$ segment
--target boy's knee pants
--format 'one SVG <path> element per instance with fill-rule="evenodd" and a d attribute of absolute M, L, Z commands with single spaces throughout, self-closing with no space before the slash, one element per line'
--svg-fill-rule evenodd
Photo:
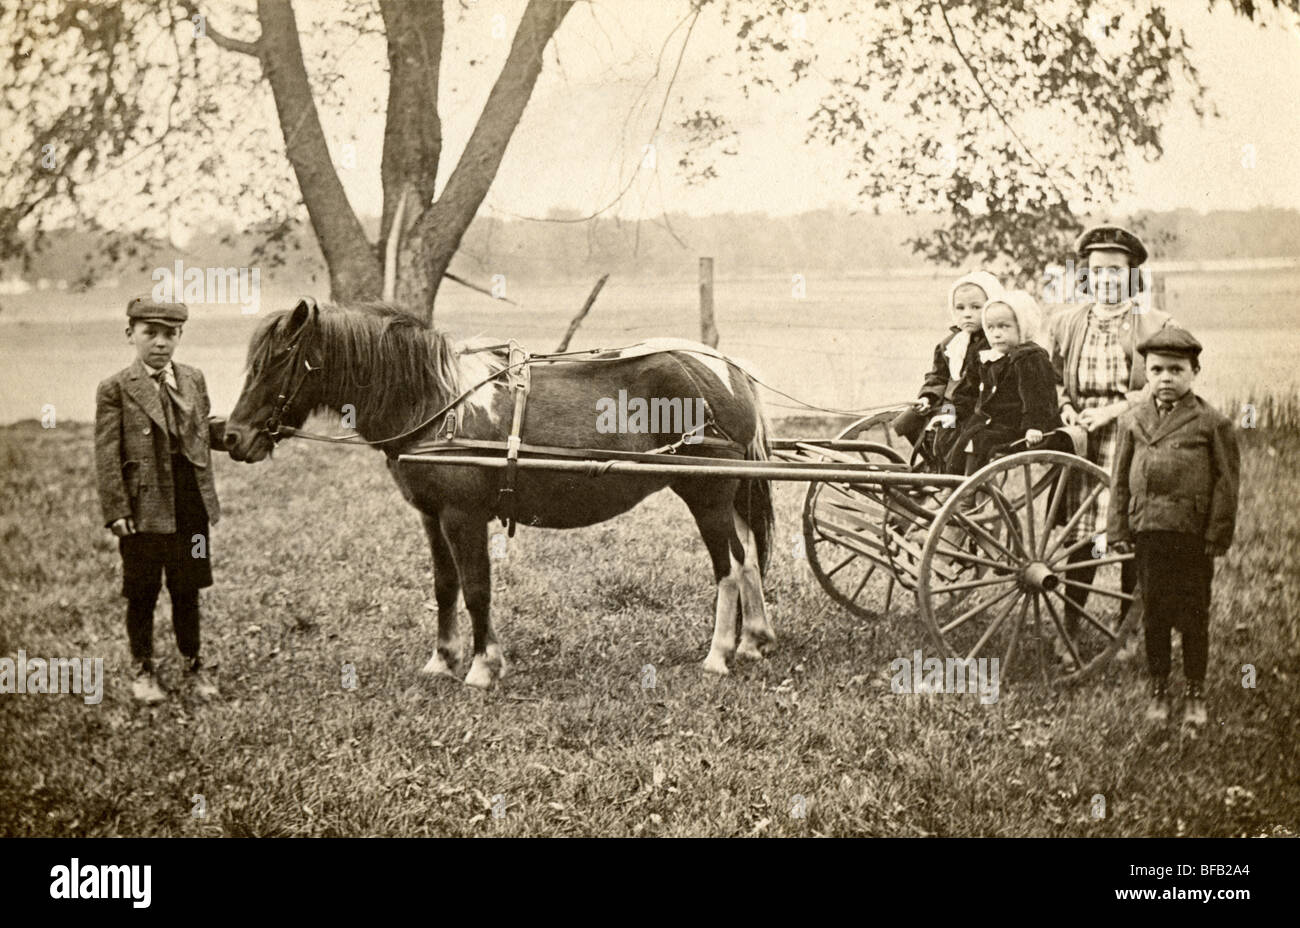
<path fill-rule="evenodd" d="M 1188 681 L 1204 681 L 1207 669 L 1209 609 L 1214 566 L 1213 559 L 1204 553 L 1205 540 L 1198 535 L 1174 532 L 1142 532 L 1135 536 L 1135 560 L 1144 609 L 1145 640 L 1148 668 L 1152 676 L 1163 677 L 1169 675 L 1171 663 L 1171 629 L 1178 628 L 1182 635 L 1184 675 Z"/>

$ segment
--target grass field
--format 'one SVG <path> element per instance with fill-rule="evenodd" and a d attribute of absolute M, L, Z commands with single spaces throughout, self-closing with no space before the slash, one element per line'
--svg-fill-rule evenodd
<path fill-rule="evenodd" d="M 663 493 L 610 524 L 565 533 L 522 529 L 494 568 L 494 610 L 514 672 L 490 693 L 417 675 L 433 645 L 432 581 L 422 532 L 373 451 L 289 442 L 268 465 L 246 466 L 215 455 L 224 518 L 213 534 L 216 586 L 204 593 L 204 641 L 225 698 L 206 708 L 180 696 L 153 710 L 131 701 L 117 548 L 99 520 L 88 426 L 68 423 L 47 431 L 30 422 L 0 429 L 0 655 L 104 657 L 108 679 L 102 704 L 86 706 L 78 695 L 0 695 L 0 835 L 1296 835 L 1300 830 L 1297 676 L 1300 672 L 1300 507 L 1300 443 L 1293 428 L 1244 434 L 1243 494 L 1237 542 L 1217 573 L 1209 685 L 1211 724 L 1199 741 L 1144 727 L 1142 678 L 1138 664 L 1115 665 L 1100 681 L 1063 694 L 1007 688 L 990 707 L 969 696 L 891 694 L 889 662 L 927 646 L 910 601 L 876 623 L 853 619 L 831 603 L 793 552 L 803 485 L 777 485 L 778 536 L 766 587 L 779 649 L 762 665 L 737 665 L 729 678 L 705 677 L 700 669 L 712 629 L 712 584 L 705 553 L 683 504 Z M 164 593 L 154 634 L 165 685 L 180 675 Z M 1242 687 L 1242 664 L 1256 667 L 1257 687 Z M 781 423 L 782 434 L 812 433 L 811 424 Z M 356 687 L 344 688 L 344 664 L 355 667 Z"/>

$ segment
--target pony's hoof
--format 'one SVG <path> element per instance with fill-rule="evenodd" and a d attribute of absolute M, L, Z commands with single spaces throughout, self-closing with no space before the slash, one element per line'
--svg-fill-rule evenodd
<path fill-rule="evenodd" d="M 466 685 L 485 690 L 490 688 L 494 681 L 494 676 L 486 661 L 480 657 L 476 657 L 464 681 Z"/>
<path fill-rule="evenodd" d="M 721 655 L 710 654 L 702 664 L 704 672 L 722 676 L 728 675 L 730 672 L 725 659 Z"/>
<path fill-rule="evenodd" d="M 429 676 L 442 676 L 457 677 L 456 668 L 455 664 L 447 661 L 442 654 L 436 652 L 421 669 L 421 674 Z"/>
<path fill-rule="evenodd" d="M 507 674 L 509 670 L 509 666 L 499 646 L 495 645 L 489 645 L 486 651 L 486 661 L 490 669 L 494 671 L 495 676 L 498 680 L 504 678 Z"/>
<path fill-rule="evenodd" d="M 745 639 L 741 643 L 736 653 L 738 657 L 748 660 L 755 661 L 764 660 L 766 656 L 761 644 L 757 639 Z"/>

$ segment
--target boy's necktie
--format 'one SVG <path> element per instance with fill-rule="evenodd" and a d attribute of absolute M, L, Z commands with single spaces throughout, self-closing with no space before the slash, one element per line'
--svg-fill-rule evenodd
<path fill-rule="evenodd" d="M 166 380 L 166 369 L 152 375 L 159 385 L 159 394 L 168 436 L 174 448 L 178 435 L 176 423 L 177 415 L 170 387 Z"/>

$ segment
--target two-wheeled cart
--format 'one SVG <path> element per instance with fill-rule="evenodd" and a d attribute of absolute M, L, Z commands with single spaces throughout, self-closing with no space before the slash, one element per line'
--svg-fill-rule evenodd
<path fill-rule="evenodd" d="M 1108 474 L 1083 458 L 1058 451 L 1026 451 L 999 458 L 970 476 L 938 473 L 914 456 L 906 458 L 888 424 L 899 409 L 893 407 L 856 421 L 834 438 L 783 438 L 773 440 L 770 461 L 747 461 L 676 454 L 629 460 L 592 451 L 563 457 L 522 453 L 515 463 L 519 470 L 566 471 L 599 479 L 602 474 L 679 474 L 809 482 L 802 517 L 804 552 L 813 574 L 831 598 L 858 617 L 877 618 L 906 603 L 905 591 L 914 594 L 918 614 L 941 657 L 999 658 L 1002 679 L 1037 679 L 1049 685 L 1080 681 L 1100 671 L 1119 650 L 1138 611 L 1136 596 L 1121 589 L 1121 566 L 1133 556 L 1106 551 L 1104 537 L 1080 534 L 1082 519 L 1109 486 Z M 486 453 L 430 454 L 402 454 L 401 461 L 495 468 L 506 467 L 505 457 Z"/>

